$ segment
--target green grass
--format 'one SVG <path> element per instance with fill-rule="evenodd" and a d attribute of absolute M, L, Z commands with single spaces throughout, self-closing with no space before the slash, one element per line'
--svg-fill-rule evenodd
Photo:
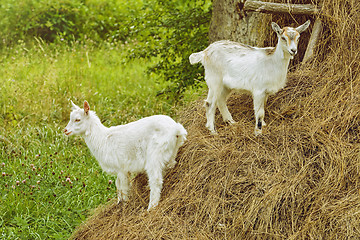
<path fill-rule="evenodd" d="M 125 56 L 128 45 L 107 45 L 97 48 L 90 44 L 82 46 L 76 44 L 72 47 L 57 45 L 48 45 L 38 40 L 31 48 L 20 42 L 16 47 L 2 51 L 0 59 L 0 181 L 0 239 L 67 239 L 77 226 L 88 217 L 92 209 L 115 198 L 115 185 L 108 182 L 115 178 L 105 174 L 90 153 L 82 139 L 78 137 L 65 137 L 62 132 L 68 121 L 70 110 L 70 99 L 80 106 L 85 99 L 89 102 L 92 109 L 96 111 L 106 126 L 122 124 L 155 114 L 165 114 L 175 117 L 175 103 L 170 99 L 156 97 L 156 93 L 167 86 L 154 76 L 146 76 L 146 69 L 151 62 L 141 59 L 125 62 Z M 185 96 L 186 101 L 190 101 L 198 96 L 193 91 Z"/>

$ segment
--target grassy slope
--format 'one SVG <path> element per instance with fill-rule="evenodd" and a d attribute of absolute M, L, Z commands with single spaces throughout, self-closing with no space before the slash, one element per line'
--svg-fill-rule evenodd
<path fill-rule="evenodd" d="M 121 124 L 154 114 L 167 114 L 173 116 L 174 108 L 171 102 L 156 97 L 156 93 L 164 87 L 153 77 L 146 76 L 145 72 L 148 61 L 138 60 L 124 64 L 124 50 L 128 46 L 105 46 L 99 50 L 88 46 L 70 48 L 62 46 L 48 46 L 38 42 L 36 47 L 29 50 L 21 44 L 3 53 L 0 59 L 0 170 L 0 239 L 23 239 L 66 238 L 89 214 L 89 210 L 115 197 L 115 186 L 108 184 L 112 177 L 104 174 L 80 138 L 68 138 L 63 136 L 62 129 L 66 126 L 70 110 L 69 99 L 80 105 L 86 99 L 102 120 L 106 126 Z"/>

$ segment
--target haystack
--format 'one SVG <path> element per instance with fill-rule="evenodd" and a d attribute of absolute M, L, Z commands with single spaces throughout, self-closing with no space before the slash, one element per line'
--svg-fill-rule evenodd
<path fill-rule="evenodd" d="M 182 112 L 179 120 L 188 130 L 188 140 L 178 153 L 178 165 L 166 175 L 160 205 L 150 213 L 145 212 L 149 193 L 146 177 L 142 175 L 135 178 L 129 203 L 116 205 L 115 200 L 99 208 L 73 235 L 73 239 L 360 239 L 360 140 L 359 136 L 360 88 L 359 64 L 360 34 L 360 2 L 356 0 L 324 0 L 322 4 L 321 18 L 325 26 L 317 52 L 317 57 L 307 64 L 299 64 L 289 73 L 287 87 L 269 99 L 266 108 L 266 127 L 261 137 L 254 137 L 254 121 L 251 96 L 233 94 L 228 103 L 230 112 L 238 123 L 232 126 L 224 125 L 218 112 L 216 122 L 219 134 L 212 137 L 205 127 L 205 113 L 202 100 L 195 102 Z"/>

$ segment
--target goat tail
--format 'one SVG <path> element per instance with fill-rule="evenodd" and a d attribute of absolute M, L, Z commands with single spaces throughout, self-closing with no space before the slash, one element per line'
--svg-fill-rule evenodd
<path fill-rule="evenodd" d="M 202 52 L 192 53 L 189 57 L 190 64 L 192 64 L 192 65 L 197 63 L 202 62 L 202 61 L 204 57 L 204 51 L 200 51 Z"/>

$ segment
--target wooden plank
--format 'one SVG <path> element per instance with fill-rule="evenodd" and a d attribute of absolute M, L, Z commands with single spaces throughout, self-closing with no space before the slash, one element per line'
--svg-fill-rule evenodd
<path fill-rule="evenodd" d="M 314 23 L 314 24 L 310 39 L 303 59 L 303 63 L 304 63 L 312 58 L 314 54 L 314 51 L 322 30 L 322 24 L 320 19 L 318 18 L 317 18 Z"/>
<path fill-rule="evenodd" d="M 252 11 L 266 13 L 288 13 L 296 15 L 298 14 L 303 15 L 310 15 L 319 14 L 319 9 L 315 6 L 317 5 L 309 4 L 292 4 L 274 3 L 259 1 L 248 0 L 245 2 L 244 9 L 246 11 Z"/>

